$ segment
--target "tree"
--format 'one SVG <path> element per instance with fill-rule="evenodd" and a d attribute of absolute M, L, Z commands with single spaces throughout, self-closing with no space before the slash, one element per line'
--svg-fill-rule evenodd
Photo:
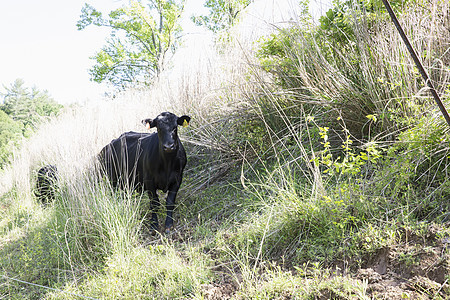
<path fill-rule="evenodd" d="M 253 0 L 207 0 L 204 6 L 210 9 L 210 12 L 208 16 L 192 16 L 191 18 L 196 25 L 200 26 L 204 26 L 216 34 L 220 32 L 227 31 L 235 24 L 238 16 L 240 12 L 248 6 Z"/>
<path fill-rule="evenodd" d="M 22 136 L 22 126 L 19 122 L 15 122 L 11 117 L 7 115 L 4 111 L 0 110 L 0 169 L 2 169 L 7 162 L 8 164 L 12 148 L 16 143 Z"/>
<path fill-rule="evenodd" d="M 333 0 L 333 6 L 319 19 L 321 32 L 331 37 L 338 43 L 343 44 L 348 44 L 349 39 L 352 40 L 355 38 L 351 23 L 358 22 L 362 22 L 361 17 L 362 15 L 364 18 L 364 22 L 368 22 L 368 26 L 369 28 L 376 24 L 378 24 L 381 19 L 389 17 L 385 9 L 382 0 Z M 403 8 L 408 6 L 413 0 L 390 0 L 389 2 L 397 14 L 401 12 Z M 355 11 L 362 11 L 365 13 L 359 16 L 355 15 Z"/>
<path fill-rule="evenodd" d="M 63 106 L 54 101 L 48 93 L 47 91 L 39 91 L 36 87 L 28 88 L 24 86 L 24 82 L 22 79 L 18 79 L 9 87 L 4 87 L 6 91 L 5 93 L 0 93 L 0 96 L 4 96 L 3 104 L 0 105 L 0 109 L 15 121 L 21 124 L 21 128 L 23 128 L 23 134 L 27 136 L 27 132 L 34 129 L 37 124 L 41 122 L 43 118 L 55 115 L 57 115 Z"/>
<path fill-rule="evenodd" d="M 143 1 L 131 0 L 129 5 L 110 12 L 106 18 L 95 8 L 88 4 L 83 7 L 81 16 L 77 24 L 78 30 L 82 30 L 91 25 L 109 28 L 111 29 L 111 36 L 99 52 L 92 58 L 97 62 L 90 71 L 91 80 L 98 82 L 108 81 L 119 87 L 125 87 L 131 84 L 143 83 L 147 84 L 159 76 L 165 67 L 168 51 L 174 52 L 178 46 L 177 41 L 181 32 L 180 17 L 184 7 L 184 0 L 149 0 L 147 5 L 143 5 Z"/>
<path fill-rule="evenodd" d="M 9 161 L 13 148 L 18 146 L 19 142 L 24 136 L 27 137 L 31 134 L 39 123 L 44 119 L 58 114 L 63 106 L 54 101 L 50 96 L 47 91 L 40 91 L 35 87 L 29 88 L 25 87 L 23 79 L 18 79 L 9 87 L 3 87 L 6 91 L 0 94 L 3 101 L 0 101 L 0 169 L 4 167 Z"/>

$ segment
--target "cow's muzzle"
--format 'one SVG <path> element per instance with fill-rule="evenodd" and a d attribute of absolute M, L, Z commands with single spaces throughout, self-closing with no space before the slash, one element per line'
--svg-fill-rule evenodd
<path fill-rule="evenodd" d="M 164 145 L 163 148 L 164 152 L 168 153 L 172 153 L 172 152 L 176 151 L 176 147 L 175 144 L 171 144 L 173 145 Z"/>

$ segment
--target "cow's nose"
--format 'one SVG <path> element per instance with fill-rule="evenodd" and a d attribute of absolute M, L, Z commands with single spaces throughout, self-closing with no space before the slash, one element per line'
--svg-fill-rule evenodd
<path fill-rule="evenodd" d="M 173 152 L 175 149 L 175 144 L 171 144 L 169 145 L 164 145 L 163 148 L 165 152 Z"/>

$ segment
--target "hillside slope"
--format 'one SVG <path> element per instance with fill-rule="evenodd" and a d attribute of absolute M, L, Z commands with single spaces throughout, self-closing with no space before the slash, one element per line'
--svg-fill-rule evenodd
<path fill-rule="evenodd" d="M 359 9 L 348 12 L 359 22 L 345 22 L 345 42 L 339 31 L 305 28 L 304 19 L 263 39 L 237 32 L 219 50 L 206 47 L 147 90 L 129 90 L 116 97 L 69 109 L 46 124 L 15 153 L 13 163 L 0 174 L 0 297 L 16 299 L 384 299 L 448 299 L 450 295 L 450 239 L 449 130 L 423 86 L 392 26 L 380 15 L 371 24 L 362 22 Z M 127 130 L 146 132 L 140 121 L 164 111 L 191 115 L 190 127 L 179 130 L 188 156 L 188 163 L 175 210 L 175 230 L 170 234 L 152 234 L 148 227 L 148 196 L 130 191 L 114 191 L 106 179 L 97 173 L 96 156 L 103 146 Z M 445 104 L 449 104 L 450 86 L 448 47 L 450 37 L 448 29 L 449 3 L 429 0 L 438 13 L 431 19 L 429 10 L 417 5 L 403 12 L 402 21 L 416 37 L 425 37 L 431 27 L 436 33 L 424 42 L 414 38 L 436 82 Z M 46 164 L 55 164 L 60 172 L 55 202 L 45 208 L 39 204 L 34 194 L 37 169 Z M 426 20 L 418 30 L 415 25 L 418 19 Z"/>

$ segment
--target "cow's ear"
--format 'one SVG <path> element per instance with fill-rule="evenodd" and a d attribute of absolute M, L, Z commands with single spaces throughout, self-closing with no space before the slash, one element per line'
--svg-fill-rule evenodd
<path fill-rule="evenodd" d="M 146 119 L 142 120 L 142 122 L 146 127 L 148 129 L 155 127 L 156 127 L 156 119 Z"/>
<path fill-rule="evenodd" d="M 191 118 L 188 116 L 184 115 L 180 117 L 179 117 L 177 121 L 177 124 L 184 127 L 187 127 L 189 123 Z"/>

